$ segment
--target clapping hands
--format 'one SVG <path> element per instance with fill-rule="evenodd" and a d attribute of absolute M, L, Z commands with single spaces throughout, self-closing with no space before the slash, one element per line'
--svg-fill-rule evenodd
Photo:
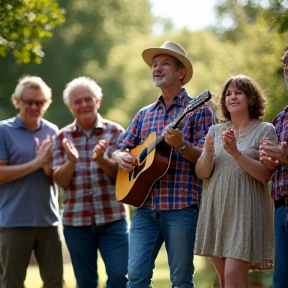
<path fill-rule="evenodd" d="M 46 175 L 49 176 L 51 175 L 51 170 L 52 152 L 53 145 L 52 144 L 52 140 L 50 136 L 46 136 L 48 137 L 40 144 L 39 138 L 35 137 L 35 145 L 36 143 L 35 154 L 36 156 L 34 160 L 37 168 L 43 168 Z"/>
<path fill-rule="evenodd" d="M 76 148 L 73 143 L 66 138 L 63 138 L 62 143 L 65 151 L 68 158 L 68 161 L 75 164 L 79 161 L 79 154 Z"/>

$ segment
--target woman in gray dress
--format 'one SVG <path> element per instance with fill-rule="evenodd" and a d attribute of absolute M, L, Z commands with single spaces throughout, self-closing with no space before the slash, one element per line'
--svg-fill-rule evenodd
<path fill-rule="evenodd" d="M 248 287 L 248 272 L 250 268 L 263 269 L 273 268 L 273 204 L 271 196 L 268 191 L 268 182 L 274 170 L 269 169 L 259 161 L 259 147 L 262 139 L 267 138 L 273 141 L 277 141 L 277 135 L 272 124 L 260 120 L 264 113 L 265 98 L 262 90 L 254 80 L 244 75 L 238 75 L 228 79 L 225 83 L 220 102 L 224 123 L 211 126 L 207 135 L 204 149 L 196 164 L 196 174 L 200 179 L 204 179 L 201 206 L 196 234 L 195 255 L 210 256 L 217 271 L 222 288 Z"/>

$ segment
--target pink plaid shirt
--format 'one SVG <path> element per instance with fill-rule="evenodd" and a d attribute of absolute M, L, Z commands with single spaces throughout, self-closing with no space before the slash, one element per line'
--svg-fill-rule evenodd
<path fill-rule="evenodd" d="M 110 157 L 115 149 L 119 148 L 119 141 L 124 131 L 123 127 L 116 123 L 103 119 L 98 113 L 96 123 L 91 132 L 89 137 L 75 121 L 59 131 L 54 140 L 53 159 L 53 169 L 63 164 L 68 160 L 62 144 L 63 138 L 66 138 L 72 142 L 76 148 L 79 154 L 79 160 L 76 165 L 74 174 L 72 179 L 68 186 L 64 188 L 63 205 L 63 225 L 70 226 L 76 226 L 99 225 L 119 220 L 125 217 L 125 208 L 122 203 L 118 202 L 115 198 L 115 184 L 103 171 L 96 162 L 91 160 L 95 145 L 102 139 L 112 142 L 105 152 L 106 157 Z"/>

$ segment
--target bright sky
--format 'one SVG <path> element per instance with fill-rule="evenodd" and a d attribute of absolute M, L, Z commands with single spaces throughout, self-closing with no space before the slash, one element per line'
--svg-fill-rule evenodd
<path fill-rule="evenodd" d="M 214 15 L 213 8 L 216 0 L 149 0 L 152 4 L 152 12 L 155 16 L 159 16 L 169 18 L 173 21 L 174 25 L 178 28 L 188 27 L 189 29 L 194 31 L 202 28 L 214 22 Z"/>

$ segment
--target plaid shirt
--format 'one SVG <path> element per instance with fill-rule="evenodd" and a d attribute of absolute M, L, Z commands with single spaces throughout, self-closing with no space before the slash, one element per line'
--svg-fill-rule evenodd
<path fill-rule="evenodd" d="M 191 163 L 173 150 L 169 168 L 166 174 L 155 182 L 150 194 L 143 206 L 153 210 L 164 210 L 181 209 L 194 204 L 199 204 L 202 188 L 202 181 L 196 177 L 195 170 L 195 163 Z M 150 133 L 155 131 L 158 136 L 162 135 L 165 128 L 167 126 L 181 114 L 188 102 L 192 99 L 183 88 L 179 95 L 175 97 L 173 102 L 166 111 L 162 95 L 156 102 L 145 107 L 138 112 L 125 133 L 123 142 L 121 146 L 121 150 L 127 148 L 131 149 L 143 143 Z M 177 127 L 183 132 L 184 141 L 193 146 L 198 146 L 203 147 L 208 129 L 212 122 L 212 112 L 208 105 L 202 105 L 201 107 L 186 115 Z"/>
<path fill-rule="evenodd" d="M 96 123 L 91 132 L 91 136 L 87 136 L 81 128 L 75 121 L 71 124 L 59 131 L 54 140 L 53 159 L 53 169 L 64 164 L 67 160 L 67 156 L 62 145 L 63 138 L 66 138 L 72 142 L 76 148 L 79 154 L 79 160 L 76 165 L 73 177 L 68 186 L 64 188 L 63 205 L 63 225 L 72 226 L 76 226 L 99 225 L 111 222 L 125 218 L 125 207 L 115 199 L 115 188 L 114 183 L 103 171 L 96 162 L 91 160 L 95 145 L 102 139 L 107 141 L 111 141 L 111 145 L 106 149 L 105 154 L 106 158 L 111 157 L 113 151 L 119 148 L 119 138 L 123 135 L 124 129 L 120 125 L 103 119 L 98 113 Z"/>
<path fill-rule="evenodd" d="M 273 194 L 275 201 L 279 200 L 282 196 L 288 195 L 288 166 L 284 165 L 279 165 L 274 173 L 272 177 L 272 196 Z M 281 112 L 273 119 L 273 123 L 275 127 L 276 132 L 278 136 L 278 141 L 281 142 L 285 141 L 288 142 L 288 106 L 284 109 L 285 110 Z"/>

